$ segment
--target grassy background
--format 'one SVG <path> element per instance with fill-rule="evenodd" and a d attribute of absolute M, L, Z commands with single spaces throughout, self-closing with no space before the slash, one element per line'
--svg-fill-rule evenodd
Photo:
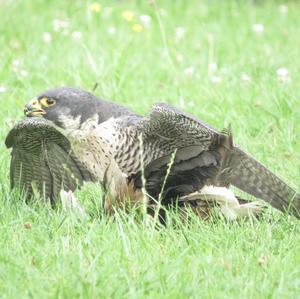
<path fill-rule="evenodd" d="M 100 13 L 92 9 L 87 1 L 0 0 L 0 134 L 2 141 L 15 121 L 21 118 L 24 104 L 40 92 L 50 87 L 66 85 L 78 86 L 90 91 L 98 81 L 97 95 L 126 105 L 138 112 L 146 113 L 153 102 L 160 101 L 169 102 L 219 128 L 231 123 L 236 141 L 299 190 L 300 159 L 299 84 L 300 31 L 299 2 L 253 1 L 159 1 L 159 8 L 147 1 L 102 1 Z M 0 148 L 0 298 L 36 298 L 117 297 L 144 298 L 297 298 L 300 287 L 300 228 L 299 221 L 270 210 L 261 222 L 231 224 L 220 221 L 202 222 L 194 218 L 190 226 L 183 225 L 157 231 L 135 222 L 130 218 L 117 217 L 116 221 L 100 217 L 100 188 L 90 186 L 79 192 L 79 197 L 91 216 L 83 221 L 59 209 L 53 210 L 38 203 L 26 205 L 19 194 L 10 192 L 8 175 L 9 153 L 2 142 Z M 128 10 L 134 13 L 133 21 L 126 21 L 121 14 Z M 141 22 L 140 15 L 147 15 L 152 19 L 148 25 Z M 134 24 L 144 25 L 141 32 L 133 31 Z"/>

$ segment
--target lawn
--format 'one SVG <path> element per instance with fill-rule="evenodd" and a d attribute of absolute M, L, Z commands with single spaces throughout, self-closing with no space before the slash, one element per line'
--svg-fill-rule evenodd
<path fill-rule="evenodd" d="M 102 1 L 95 4 L 86 1 L 0 0 L 0 135 L 2 140 L 16 121 L 22 118 L 24 104 L 39 93 L 51 87 L 67 85 L 92 90 L 97 82 L 96 95 L 123 104 L 140 113 L 146 113 L 154 102 L 161 101 L 175 105 L 220 129 L 231 123 L 236 142 L 300 191 L 300 87 L 300 41 L 300 3 L 296 1 L 283 2 L 271 1 L 196 1 L 149 1 Z M 59 207 L 55 209 L 37 202 L 26 204 L 20 194 L 9 190 L 9 152 L 2 141 L 0 148 L 0 298 L 297 298 L 300 293 L 300 221 L 269 208 L 261 221 L 230 223 L 218 219 L 202 221 L 194 217 L 189 225 L 182 223 L 162 229 L 154 229 L 134 220 L 132 216 L 119 215 L 113 220 L 102 215 L 100 186 L 86 186 L 76 194 L 89 215 L 86 219 L 79 219 L 72 213 L 65 212 Z M 176 215 L 170 217 L 176 222 Z"/>

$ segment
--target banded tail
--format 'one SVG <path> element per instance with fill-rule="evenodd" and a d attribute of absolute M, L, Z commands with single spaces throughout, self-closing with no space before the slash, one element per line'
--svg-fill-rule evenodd
<path fill-rule="evenodd" d="M 230 183 L 240 189 L 248 193 L 269 203 L 274 207 L 284 212 L 288 212 L 300 219 L 300 194 L 298 193 L 279 178 L 262 164 L 235 146 L 231 153 L 232 155 L 231 162 L 233 171 L 230 177 Z"/>

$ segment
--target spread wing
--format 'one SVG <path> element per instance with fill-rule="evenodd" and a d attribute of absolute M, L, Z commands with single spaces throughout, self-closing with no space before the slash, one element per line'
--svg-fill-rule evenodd
<path fill-rule="evenodd" d="M 82 185 L 83 181 L 93 180 L 93 177 L 74 155 L 71 150 L 71 146 L 69 140 L 48 121 L 41 118 L 26 118 L 18 123 L 9 133 L 5 141 L 6 147 L 12 148 L 10 170 L 10 180 L 12 188 L 16 186 L 23 188 L 31 195 L 36 189 L 44 199 L 50 199 L 52 203 L 59 195 L 60 189 L 71 190 L 75 190 L 78 186 Z"/>
<path fill-rule="evenodd" d="M 146 164 L 144 175 L 148 176 L 149 181 L 147 184 L 151 186 L 157 185 L 161 186 L 164 179 L 163 173 L 166 173 L 167 164 L 169 163 L 171 154 L 178 149 L 179 156 L 174 161 L 174 167 L 170 169 L 170 178 L 173 178 L 173 189 L 180 182 L 184 182 L 183 177 L 188 178 L 194 189 L 198 183 L 200 188 L 204 179 L 215 177 L 214 184 L 221 185 L 231 184 L 252 195 L 268 202 L 274 207 L 282 211 L 287 211 L 299 218 L 300 218 L 300 194 L 294 190 L 279 178 L 266 167 L 249 155 L 237 147 L 229 144 L 224 146 L 223 142 L 218 142 L 222 134 L 212 127 L 193 117 L 165 104 L 157 104 L 153 108 L 148 118 L 143 120 L 139 123 L 140 131 L 143 132 L 143 138 L 145 143 L 152 144 L 161 149 L 161 156 Z M 140 173 L 134 178 L 137 185 L 141 184 Z M 215 154 L 214 150 L 216 150 L 219 156 Z M 203 179 L 199 183 L 199 178 Z M 212 153 L 214 158 L 211 158 Z"/>

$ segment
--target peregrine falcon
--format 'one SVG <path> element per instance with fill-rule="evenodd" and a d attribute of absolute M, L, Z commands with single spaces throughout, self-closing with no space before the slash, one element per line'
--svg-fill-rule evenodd
<path fill-rule="evenodd" d="M 203 205 L 203 196 L 208 202 L 210 197 L 205 195 L 209 194 L 212 186 L 223 189 L 232 185 L 258 198 L 262 199 L 281 211 L 287 211 L 300 219 L 300 195 L 259 162 L 246 153 L 234 144 L 230 130 L 219 131 L 196 118 L 166 104 L 154 104 L 148 116 L 143 117 L 120 105 L 99 99 L 90 93 L 76 88 L 64 87 L 46 91 L 28 103 L 23 111 L 27 117 L 18 123 L 9 133 L 6 139 L 6 146 L 12 149 L 10 172 L 11 187 L 18 185 L 26 189 L 30 195 L 35 187 L 44 198 L 54 202 L 59 195 L 60 190 L 74 190 L 85 181 L 101 182 L 105 188 L 105 209 L 110 210 L 119 205 L 139 202 L 146 197 L 146 201 L 149 206 L 159 203 L 163 206 L 184 206 L 188 205 L 192 208 Z M 246 211 L 249 203 L 234 199 L 234 204 L 243 203 Z M 227 197 L 231 200 L 234 196 L 230 193 Z"/>

